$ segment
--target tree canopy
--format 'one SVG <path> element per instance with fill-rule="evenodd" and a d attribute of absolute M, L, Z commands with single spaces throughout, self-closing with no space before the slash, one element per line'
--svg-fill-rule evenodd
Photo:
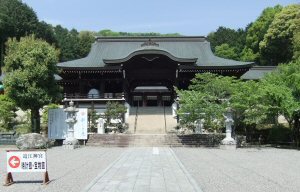
<path fill-rule="evenodd" d="M 297 31 L 299 31 L 300 25 L 300 4 L 293 4 L 295 5 L 290 5 L 283 8 L 282 11 L 275 15 L 274 19 L 266 33 L 262 42 L 260 42 L 260 53 L 262 57 L 263 64 L 273 65 L 277 65 L 280 63 L 288 62 L 292 60 L 293 56 L 293 49 L 295 45 L 293 47 L 293 38 Z"/>
<path fill-rule="evenodd" d="M 282 6 L 278 5 L 274 7 L 269 7 L 263 10 L 263 11 L 259 17 L 251 24 L 247 31 L 246 40 L 246 44 L 245 48 L 247 48 L 251 50 L 254 56 L 248 56 L 249 58 L 254 57 L 255 61 L 258 61 L 259 57 L 259 43 L 263 40 L 266 33 L 269 28 L 270 24 L 273 22 L 275 15 L 281 11 L 282 10 Z"/>
<path fill-rule="evenodd" d="M 8 40 L 5 60 L 5 66 L 6 76 L 4 82 L 6 89 L 6 93 L 21 109 L 25 110 L 30 109 L 32 118 L 32 127 L 34 132 L 40 132 L 39 121 L 39 109 L 45 105 L 51 103 L 58 95 L 58 88 L 55 82 L 54 75 L 57 71 L 56 64 L 58 61 L 58 53 L 53 46 L 51 46 L 43 40 L 37 39 L 33 36 L 26 37 L 22 37 L 19 42 L 16 38 Z"/>

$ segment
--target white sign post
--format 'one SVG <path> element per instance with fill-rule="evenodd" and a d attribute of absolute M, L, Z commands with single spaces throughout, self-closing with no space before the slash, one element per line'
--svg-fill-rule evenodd
<path fill-rule="evenodd" d="M 49 178 L 47 170 L 47 164 L 46 151 L 44 150 L 27 150 L 29 151 L 23 150 L 8 150 L 7 153 L 7 175 L 5 183 L 5 186 L 11 185 L 14 181 L 13 180 L 12 173 L 33 172 L 44 172 L 44 178 L 43 182 L 44 184 L 48 184 L 49 182 Z"/>

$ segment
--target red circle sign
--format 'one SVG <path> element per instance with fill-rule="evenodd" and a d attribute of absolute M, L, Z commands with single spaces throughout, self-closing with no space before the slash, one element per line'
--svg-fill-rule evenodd
<path fill-rule="evenodd" d="M 10 167 L 13 168 L 18 168 L 20 165 L 20 161 L 19 157 L 15 156 L 11 156 L 8 161 Z"/>

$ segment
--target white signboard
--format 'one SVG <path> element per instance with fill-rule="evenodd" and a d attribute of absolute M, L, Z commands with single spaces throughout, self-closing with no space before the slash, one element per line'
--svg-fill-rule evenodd
<path fill-rule="evenodd" d="M 7 172 L 46 172 L 47 170 L 46 151 L 21 151 L 13 150 L 11 151 L 7 151 Z"/>
<path fill-rule="evenodd" d="M 77 109 L 79 110 L 76 115 L 77 115 L 76 119 L 78 120 L 74 126 L 74 137 L 77 139 L 87 139 L 87 135 L 88 121 L 88 109 Z"/>
<path fill-rule="evenodd" d="M 51 139 L 64 139 L 68 136 L 67 135 L 68 126 L 65 121 L 66 119 L 66 113 L 62 110 L 64 109 L 50 109 L 48 113 L 48 138 Z M 74 126 L 74 137 L 77 139 L 87 139 L 88 116 L 88 109 L 84 108 L 79 108 L 76 117 L 77 122 Z"/>

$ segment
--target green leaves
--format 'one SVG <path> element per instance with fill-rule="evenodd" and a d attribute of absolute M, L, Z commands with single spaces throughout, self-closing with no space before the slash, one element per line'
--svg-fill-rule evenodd
<path fill-rule="evenodd" d="M 238 56 L 237 52 L 235 48 L 231 47 L 226 43 L 215 47 L 215 55 L 221 57 L 229 59 L 238 60 Z"/>
<path fill-rule="evenodd" d="M 260 44 L 260 52 L 263 60 L 265 64 L 277 65 L 277 64 L 291 61 L 293 57 L 293 37 L 296 31 L 298 31 L 300 27 L 300 4 L 295 4 L 283 8 L 281 12 L 275 15 L 274 19 L 267 31 L 262 42 Z"/>
<path fill-rule="evenodd" d="M 6 87 L 8 96 L 14 100 L 18 106 L 25 110 L 28 109 L 39 109 L 44 105 L 50 103 L 57 94 L 57 89 L 52 89 L 56 86 L 53 75 L 57 73 L 56 64 L 58 61 L 57 57 L 58 53 L 54 48 L 45 42 L 34 38 L 33 36 L 22 38 L 19 42 L 15 39 L 10 39 L 7 44 L 7 55 L 5 58 L 5 68 L 7 75 L 4 83 Z"/>
<path fill-rule="evenodd" d="M 122 118 L 122 115 L 125 114 L 127 109 L 126 108 L 124 105 L 117 102 L 109 102 L 111 101 L 107 102 L 106 107 L 105 115 L 107 119 L 107 122 L 111 122 L 109 120 L 111 119 Z"/>
<path fill-rule="evenodd" d="M 8 129 L 13 127 L 10 127 L 9 128 L 9 123 L 12 122 L 14 117 L 15 117 L 15 113 L 14 112 L 16 109 L 15 103 L 9 98 L 5 95 L 0 95 L 0 131 L 6 131 L 10 130 Z"/>

